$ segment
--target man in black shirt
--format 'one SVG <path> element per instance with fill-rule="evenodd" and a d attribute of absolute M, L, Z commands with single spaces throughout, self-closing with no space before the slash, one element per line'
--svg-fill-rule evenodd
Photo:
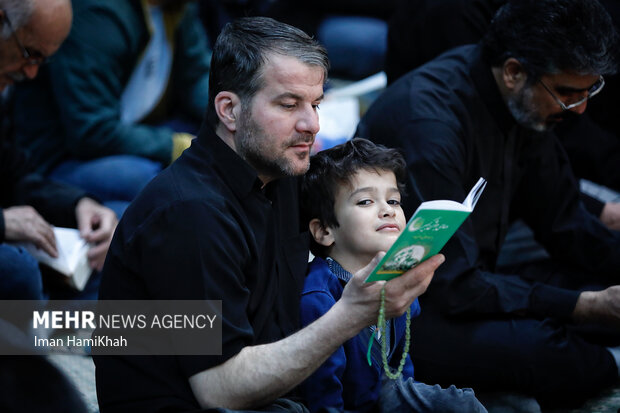
<path fill-rule="evenodd" d="M 424 310 L 416 326 L 414 361 L 419 380 L 468 386 L 478 389 L 497 389 L 526 392 L 542 400 L 571 402 L 586 396 L 615 381 L 619 373 L 612 352 L 578 332 L 578 323 L 620 326 L 620 289 L 617 276 L 620 269 L 620 239 L 583 208 L 567 157 L 551 130 L 568 112 L 583 113 L 589 99 L 599 91 L 603 83 L 601 75 L 617 70 L 612 53 L 617 36 L 608 15 L 598 2 L 589 0 L 512 0 L 498 12 L 483 43 L 454 49 L 396 81 L 378 98 L 361 121 L 358 133 L 386 145 L 403 149 L 409 168 L 409 197 L 402 202 L 410 214 L 422 200 L 449 199 L 460 201 L 481 175 L 489 181 L 476 209 L 444 249 L 447 259 L 421 302 Z M 495 263 L 510 223 L 520 217 L 535 231 L 536 239 L 548 249 L 553 259 L 532 266 L 499 273 Z"/>
<path fill-rule="evenodd" d="M 504 4 L 507 0 L 399 0 L 389 25 L 388 42 L 385 69 L 389 85 L 408 72 L 426 63 L 446 51 L 461 45 L 478 43 L 485 33 L 496 11 Z M 615 107 L 616 97 L 620 92 L 620 78 L 616 74 L 605 78 L 605 88 L 583 116 L 572 116 L 556 128 L 555 132 L 565 149 L 577 178 L 587 179 L 620 192 L 620 170 L 617 166 L 620 161 L 620 121 L 610 108 Z M 603 202 L 582 192 L 582 199 L 588 210 L 600 218 L 609 229 L 620 230 L 620 202 Z M 599 0 L 610 14 L 617 30 L 620 25 L 620 4 L 615 0 Z"/>
<path fill-rule="evenodd" d="M 280 398 L 313 372 L 341 343 L 376 321 L 381 285 L 361 286 L 376 260 L 356 275 L 340 301 L 323 317 L 299 332 L 299 297 L 308 258 L 309 239 L 306 228 L 300 229 L 297 176 L 308 170 L 310 150 L 319 127 L 317 108 L 321 101 L 328 63 L 324 49 L 302 31 L 267 18 L 242 18 L 226 26 L 215 44 L 211 67 L 208 118 L 195 142 L 178 160 L 148 185 L 125 213 L 114 238 L 104 270 L 99 299 L 222 300 L 223 311 L 222 356 L 192 356 L 96 357 L 98 398 L 102 412 L 117 411 L 147 412 L 168 410 L 181 411 L 215 407 L 242 409 L 305 410 L 302 405 Z M 388 316 L 402 314 L 418 294 L 422 293 L 443 257 L 439 256 L 386 284 Z"/>

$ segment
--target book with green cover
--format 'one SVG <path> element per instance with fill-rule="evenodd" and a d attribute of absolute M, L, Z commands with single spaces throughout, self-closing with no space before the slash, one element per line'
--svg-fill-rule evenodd
<path fill-rule="evenodd" d="M 398 276 L 439 252 L 473 210 L 486 185 L 486 180 L 481 177 L 471 190 L 462 204 L 455 201 L 439 200 L 423 202 L 415 212 L 398 238 L 374 270 L 367 278 L 365 282 L 372 282 L 382 280 L 389 280 Z"/>

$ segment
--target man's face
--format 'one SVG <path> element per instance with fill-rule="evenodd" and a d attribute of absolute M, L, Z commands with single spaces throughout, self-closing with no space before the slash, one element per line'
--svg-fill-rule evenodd
<path fill-rule="evenodd" d="M 556 98 L 563 102 L 567 106 L 588 96 L 588 91 L 599 79 L 599 75 L 583 75 L 567 73 L 561 73 L 552 75 L 545 75 L 537 82 L 533 84 L 527 84 L 508 97 L 507 103 L 511 113 L 518 123 L 525 127 L 538 131 L 545 131 L 570 116 L 569 112 L 576 114 L 581 114 L 586 110 L 587 100 L 566 112 L 556 100 Z"/>
<path fill-rule="evenodd" d="M 405 227 L 406 221 L 400 202 L 401 198 L 394 173 L 386 170 L 375 171 L 359 170 L 352 178 L 349 185 L 342 185 L 336 193 L 334 206 L 335 214 L 339 227 L 329 228 L 334 244 L 330 247 L 329 255 L 337 261 L 346 269 L 353 272 L 367 265 L 379 251 L 387 251 L 393 244 Z"/>
<path fill-rule="evenodd" d="M 322 68 L 307 65 L 292 57 L 271 54 L 263 65 L 262 74 L 263 87 L 257 92 L 250 101 L 243 104 L 235 137 L 236 152 L 257 170 L 259 177 L 265 182 L 284 176 L 302 175 L 308 170 L 311 146 L 319 129 L 317 108 L 323 97 L 324 72 Z"/>
<path fill-rule="evenodd" d="M 22 46 L 26 49 L 31 56 L 40 56 L 47 57 L 53 55 L 67 36 L 71 27 L 72 13 L 70 3 L 65 0 L 35 0 L 33 13 L 28 24 L 14 31 L 8 38 L 0 40 L 0 91 L 9 85 L 26 78 L 33 79 L 38 72 L 39 65 L 30 65 L 24 56 Z M 3 25 L 7 25 L 6 20 L 2 20 Z"/>

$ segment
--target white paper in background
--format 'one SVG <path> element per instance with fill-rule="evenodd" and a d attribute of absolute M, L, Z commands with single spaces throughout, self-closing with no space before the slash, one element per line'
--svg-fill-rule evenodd
<path fill-rule="evenodd" d="M 315 153 L 321 150 L 329 148 L 344 142 L 352 137 L 356 129 L 360 119 L 359 114 L 359 102 L 357 98 L 353 97 L 337 97 L 331 99 L 328 97 L 320 104 L 319 117 L 320 130 L 317 135 L 313 150 Z"/>
<path fill-rule="evenodd" d="M 69 283 L 75 288 L 79 290 L 83 290 L 93 270 L 88 265 L 87 252 L 90 246 L 81 238 L 78 229 L 55 227 L 53 229 L 56 239 L 56 244 L 58 252 L 58 257 L 54 258 L 31 243 L 19 243 L 14 245 L 23 247 L 27 251 L 39 262 L 49 266 L 67 277 Z"/>
<path fill-rule="evenodd" d="M 321 103 L 319 113 L 319 122 L 321 127 L 317 137 L 316 142 L 313 148 L 314 153 L 331 147 L 344 142 L 353 137 L 360 119 L 360 98 L 384 89 L 387 84 L 387 78 L 384 72 L 383 71 L 343 87 L 335 88 L 331 89 L 326 92 L 325 100 Z"/>

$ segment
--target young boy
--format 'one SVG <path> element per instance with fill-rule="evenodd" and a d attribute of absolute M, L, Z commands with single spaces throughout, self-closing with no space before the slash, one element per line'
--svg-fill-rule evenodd
<path fill-rule="evenodd" d="M 387 251 L 405 227 L 406 221 L 400 202 L 406 170 L 404 160 L 398 151 L 381 146 L 364 139 L 353 139 L 345 143 L 319 153 L 311 159 L 311 166 L 304 179 L 302 194 L 304 213 L 314 240 L 311 250 L 316 257 L 310 265 L 301 298 L 301 318 L 303 326 L 309 324 L 324 314 L 340 297 L 345 285 L 356 271 L 366 266 L 379 251 Z M 311 411 L 327 408 L 352 411 L 400 411 L 487 412 L 470 389 L 461 390 L 452 386 L 447 389 L 414 382 L 411 358 L 406 353 L 401 379 L 389 380 L 384 373 L 381 352 L 381 341 L 385 340 L 388 351 L 388 363 L 395 373 L 401 361 L 405 340 L 406 315 L 388 321 L 385 338 L 376 333 L 371 353 L 372 367 L 367 362 L 368 344 L 376 326 L 367 328 L 345 343 L 311 376 L 299 387 Z M 417 298 L 411 306 L 411 317 L 420 313 L 420 307 Z"/>

